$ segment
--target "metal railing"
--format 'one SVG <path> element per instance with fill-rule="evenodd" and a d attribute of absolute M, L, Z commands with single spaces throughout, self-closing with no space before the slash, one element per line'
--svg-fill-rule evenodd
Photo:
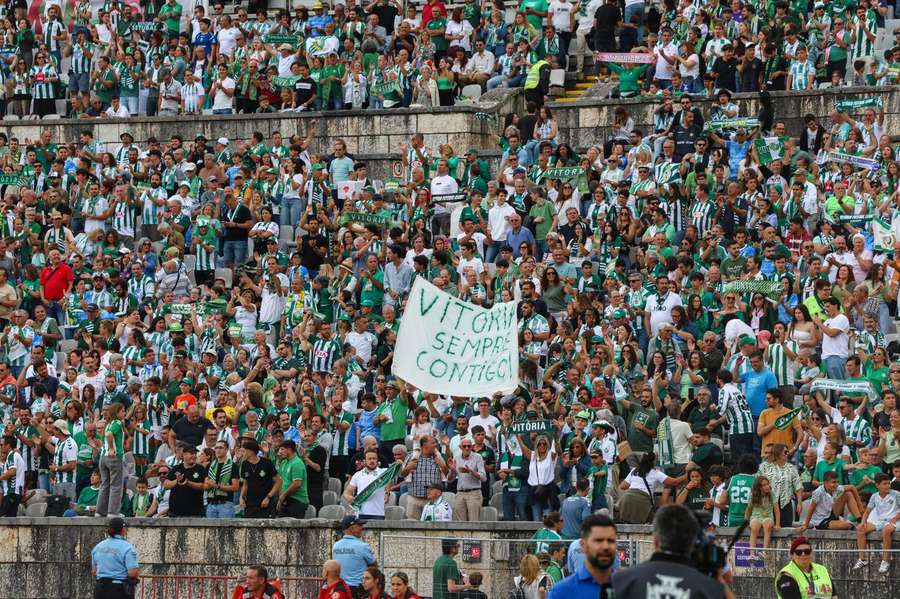
<path fill-rule="evenodd" d="M 140 575 L 135 595 L 136 599 L 229 599 L 240 580 L 237 576 L 206 575 Z M 278 586 L 286 599 L 311 599 L 316 597 L 321 579 L 314 577 L 300 577 L 284 576 L 275 578 L 272 583 Z"/>

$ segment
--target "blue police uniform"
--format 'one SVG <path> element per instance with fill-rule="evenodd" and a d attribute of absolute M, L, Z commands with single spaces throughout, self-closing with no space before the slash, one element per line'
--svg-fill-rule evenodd
<path fill-rule="evenodd" d="M 127 589 L 128 569 L 135 569 L 139 566 L 135 550 L 133 545 L 120 536 L 116 535 L 103 540 L 92 549 L 92 566 L 96 567 L 95 599 L 103 598 L 108 599 L 134 596 Z"/>
<path fill-rule="evenodd" d="M 353 535 L 346 534 L 334 544 L 332 552 L 333 559 L 339 562 L 341 567 L 341 577 L 352 587 L 360 587 L 362 576 L 365 569 L 376 561 L 373 553 L 369 545 Z"/>

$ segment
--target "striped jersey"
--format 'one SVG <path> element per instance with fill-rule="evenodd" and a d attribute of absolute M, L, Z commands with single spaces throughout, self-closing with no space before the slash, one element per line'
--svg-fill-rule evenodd
<path fill-rule="evenodd" d="M 754 433 L 752 417 L 750 410 L 744 395 L 740 388 L 735 383 L 728 383 L 720 389 L 719 402 L 719 416 L 726 416 L 729 426 L 729 434 L 737 434 Z"/>
<path fill-rule="evenodd" d="M 72 53 L 70 65 L 72 73 L 77 74 L 89 74 L 91 70 L 91 57 L 94 50 L 94 45 L 89 42 L 83 44 L 76 42 L 72 45 Z"/>
<path fill-rule="evenodd" d="M 4 474 L 15 467 L 17 473 L 12 477 L 6 480 L 0 481 L 0 488 L 4 495 L 22 494 L 24 485 L 24 473 L 26 465 L 22 457 L 17 451 L 14 450 L 9 452 L 2 466 L 2 471 L 0 474 Z"/>
<path fill-rule="evenodd" d="M 54 85 L 50 80 L 51 77 L 57 77 L 57 70 L 52 65 L 46 64 L 42 66 L 36 65 L 32 66 L 29 72 L 32 82 L 32 96 L 36 100 L 54 99 L 55 95 L 54 89 Z"/>
<path fill-rule="evenodd" d="M 796 341 L 791 340 L 787 340 L 780 344 L 776 343 L 770 344 L 768 348 L 768 362 L 769 368 L 773 371 L 779 386 L 793 385 L 794 377 L 795 365 L 794 361 L 789 359 L 785 351 L 785 345 L 794 355 L 799 351 L 799 347 Z"/>
<path fill-rule="evenodd" d="M 309 361 L 311 365 L 312 372 L 323 372 L 332 373 L 334 362 L 341 357 L 341 347 L 339 343 L 333 339 L 327 340 L 314 335 L 308 337 L 311 345 Z"/>
<path fill-rule="evenodd" d="M 349 427 L 346 431 L 342 431 L 336 426 L 332 432 L 331 456 L 349 456 L 349 446 L 348 439 L 350 430 Z M 342 410 L 337 416 L 340 421 L 345 422 L 349 424 L 353 424 L 353 417 L 352 413 Z"/>
<path fill-rule="evenodd" d="M 856 34 L 856 41 L 850 45 L 850 63 L 857 59 L 874 55 L 875 43 L 878 31 L 878 25 L 873 11 L 868 11 L 862 20 L 855 15 L 852 19 L 852 28 Z M 876 36 L 870 40 L 864 31 L 864 28 Z"/>
<path fill-rule="evenodd" d="M 808 89 L 809 80 L 809 76 L 815 74 L 815 69 L 808 61 L 802 62 L 798 60 L 795 60 L 791 62 L 789 69 L 789 73 L 791 76 L 791 90 L 804 90 Z"/>
<path fill-rule="evenodd" d="M 691 222 L 698 230 L 698 235 L 701 236 L 711 229 L 715 221 L 717 210 L 716 204 L 708 200 L 696 200 L 689 208 Z"/>
<path fill-rule="evenodd" d="M 25 463 L 26 470 L 37 470 L 39 467 L 39 457 L 34 447 L 28 446 L 20 438 L 17 442 L 17 449 L 20 453 Z M 19 426 L 16 430 L 17 434 L 30 439 L 34 439 L 36 444 L 39 442 L 39 436 L 36 428 L 29 426 Z"/>
<path fill-rule="evenodd" d="M 78 449 L 77 444 L 71 436 L 62 441 L 58 441 L 56 445 L 53 457 L 53 464 L 59 468 L 70 462 L 77 462 Z M 57 471 L 55 478 L 56 483 L 66 483 L 75 482 L 75 469 L 63 472 Z"/>
<path fill-rule="evenodd" d="M 160 211 L 165 208 L 165 203 L 161 206 L 157 205 L 154 200 L 165 202 L 168 198 L 168 194 L 162 186 L 144 191 L 141 197 L 142 212 L 141 213 L 143 225 L 158 225 L 160 221 L 159 219 Z"/>
<path fill-rule="evenodd" d="M 220 485 L 227 485 L 231 483 L 234 464 L 231 459 L 227 458 L 223 464 L 217 460 L 212 460 L 208 468 L 207 477 Z M 212 488 L 207 491 L 207 499 L 225 498 L 229 497 L 230 493 L 218 489 Z M 226 434 L 229 431 L 225 430 Z"/>

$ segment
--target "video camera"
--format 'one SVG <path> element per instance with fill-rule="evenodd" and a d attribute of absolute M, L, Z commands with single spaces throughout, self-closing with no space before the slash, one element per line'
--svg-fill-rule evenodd
<path fill-rule="evenodd" d="M 702 510 L 693 510 L 692 512 L 699 525 L 699 532 L 689 558 L 694 567 L 703 574 L 716 579 L 726 564 L 728 555 L 749 524 L 747 520 L 743 521 L 727 545 L 717 542 L 714 534 L 706 532 L 713 516 L 710 512 Z"/>

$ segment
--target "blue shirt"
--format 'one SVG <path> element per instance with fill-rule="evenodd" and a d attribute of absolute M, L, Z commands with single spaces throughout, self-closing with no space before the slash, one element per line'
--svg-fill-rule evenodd
<path fill-rule="evenodd" d="M 133 545 L 120 536 L 115 536 L 106 539 L 97 544 L 92 550 L 92 564 L 97 570 L 97 579 L 106 578 L 123 581 L 128 579 L 128 569 L 136 569 L 139 565 Z"/>
<path fill-rule="evenodd" d="M 762 410 L 766 408 L 765 396 L 767 391 L 778 386 L 777 381 L 772 371 L 766 368 L 759 372 L 755 371 L 752 368 L 741 375 L 740 380 L 745 383 L 744 393 L 752 415 L 758 417 Z"/>
<path fill-rule="evenodd" d="M 575 539 L 570 545 L 567 551 L 566 568 L 567 572 L 576 572 L 584 567 L 584 557 L 580 547 L 580 539 Z M 621 561 L 619 555 L 616 554 L 611 570 L 614 572 L 621 567 Z"/>
<path fill-rule="evenodd" d="M 574 574 L 567 577 L 557 583 L 551 588 L 548 599 L 597 599 L 600 595 L 601 587 L 587 570 L 585 565 L 583 564 L 576 570 Z"/>
<path fill-rule="evenodd" d="M 562 537 L 566 539 L 574 539 L 579 538 L 582 521 L 591 514 L 591 509 L 590 502 L 587 498 L 576 495 L 565 499 L 562 504 L 560 511 L 563 519 Z"/>
<path fill-rule="evenodd" d="M 533 250 L 534 249 L 535 239 L 531 231 L 527 227 L 521 226 L 518 232 L 516 232 L 511 229 L 508 231 L 506 243 L 508 245 L 512 248 L 512 254 L 514 258 L 520 257 L 521 253 L 520 246 L 523 242 L 529 244 Z"/>
<path fill-rule="evenodd" d="M 332 550 L 332 558 L 341 564 L 341 577 L 351 586 L 360 586 L 363 573 L 368 566 L 375 563 L 375 557 L 369 545 L 356 537 L 346 534 L 335 543 Z"/>
<path fill-rule="evenodd" d="M 378 414 L 378 410 L 377 409 L 370 411 L 359 411 L 358 427 L 360 428 L 360 440 L 368 436 L 372 436 L 380 441 L 380 425 L 374 424 L 374 419 Z"/>

